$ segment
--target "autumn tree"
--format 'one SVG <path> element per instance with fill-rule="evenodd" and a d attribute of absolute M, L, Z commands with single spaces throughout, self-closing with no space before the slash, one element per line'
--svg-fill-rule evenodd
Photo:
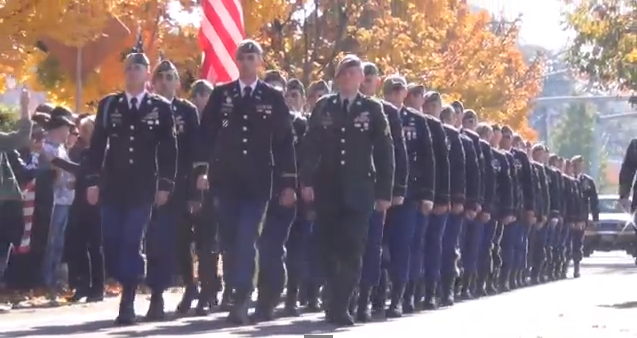
<path fill-rule="evenodd" d="M 577 155 L 583 156 L 585 169 L 594 176 L 599 189 L 607 184 L 605 172 L 608 153 L 604 146 L 600 145 L 595 132 L 598 121 L 597 114 L 593 106 L 583 103 L 573 103 L 568 106 L 564 114 L 564 116 L 554 130 L 551 144 L 557 154 L 566 158 L 571 158 Z"/>
<path fill-rule="evenodd" d="M 576 34 L 568 50 L 567 58 L 570 64 L 587 76 L 594 82 L 605 88 L 618 88 L 622 90 L 637 90 L 637 3 L 633 0 L 585 0 L 576 2 L 567 1 L 570 6 L 565 16 L 569 28 L 573 30 Z"/>

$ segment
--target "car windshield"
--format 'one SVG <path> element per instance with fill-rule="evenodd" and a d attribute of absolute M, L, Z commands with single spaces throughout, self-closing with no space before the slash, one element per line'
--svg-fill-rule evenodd
<path fill-rule="evenodd" d="M 599 202 L 599 207 L 600 213 L 623 213 L 625 212 L 621 205 L 617 199 L 600 199 Z"/>

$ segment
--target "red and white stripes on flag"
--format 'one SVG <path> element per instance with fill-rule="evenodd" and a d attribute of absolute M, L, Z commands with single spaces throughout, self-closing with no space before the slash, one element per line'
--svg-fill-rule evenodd
<path fill-rule="evenodd" d="M 241 3 L 242 0 L 202 0 L 202 20 L 199 35 L 199 44 L 203 53 L 202 72 L 201 77 L 215 83 L 223 83 L 232 81 L 238 78 L 238 69 L 234 58 L 237 45 L 243 40 L 245 35 L 244 26 L 243 9 Z"/>
<path fill-rule="evenodd" d="M 34 211 L 35 205 L 35 180 L 33 180 L 24 187 L 22 191 L 23 209 L 23 216 L 24 226 L 22 235 L 20 241 L 19 245 L 16 247 L 12 247 L 12 254 L 21 254 L 28 253 L 30 250 L 32 234 L 33 218 Z"/>

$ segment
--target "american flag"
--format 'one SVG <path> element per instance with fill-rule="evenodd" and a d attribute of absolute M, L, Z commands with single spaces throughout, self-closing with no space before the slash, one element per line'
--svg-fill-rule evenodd
<path fill-rule="evenodd" d="M 200 77 L 207 79 L 213 83 L 222 83 L 234 80 L 238 77 L 238 69 L 234 59 L 234 55 L 238 44 L 245 37 L 243 12 L 241 0 L 202 0 L 202 21 L 199 34 L 199 43 L 203 53 L 202 73 Z"/>

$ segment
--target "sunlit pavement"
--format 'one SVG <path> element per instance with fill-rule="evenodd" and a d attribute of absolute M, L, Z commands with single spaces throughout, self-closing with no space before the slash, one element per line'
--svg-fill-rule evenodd
<path fill-rule="evenodd" d="M 322 322 L 319 314 L 309 314 L 295 319 L 283 319 L 251 327 L 233 328 L 226 326 L 221 313 L 203 318 L 176 318 L 160 323 L 143 323 L 130 327 L 116 328 L 111 324 L 118 308 L 114 299 L 100 304 L 80 305 L 54 309 L 20 310 L 0 315 L 0 338 L 25 337 L 54 337 L 58 336 L 79 337 L 242 337 L 299 337 L 305 334 L 322 334 L 346 337 L 379 337 L 393 334 L 408 337 L 419 337 L 426 336 L 438 338 L 476 337 L 495 338 L 567 338 L 596 337 L 605 338 L 637 336 L 637 269 L 632 258 L 618 252 L 594 255 L 583 262 L 582 277 L 528 288 L 492 297 L 461 303 L 452 308 L 419 314 L 395 320 L 361 325 L 350 329 L 335 331 L 333 327 Z M 178 300 L 179 294 L 170 294 L 167 300 L 167 308 L 173 308 Z M 147 302 L 143 296 L 137 302 L 139 315 L 145 313 Z"/>

